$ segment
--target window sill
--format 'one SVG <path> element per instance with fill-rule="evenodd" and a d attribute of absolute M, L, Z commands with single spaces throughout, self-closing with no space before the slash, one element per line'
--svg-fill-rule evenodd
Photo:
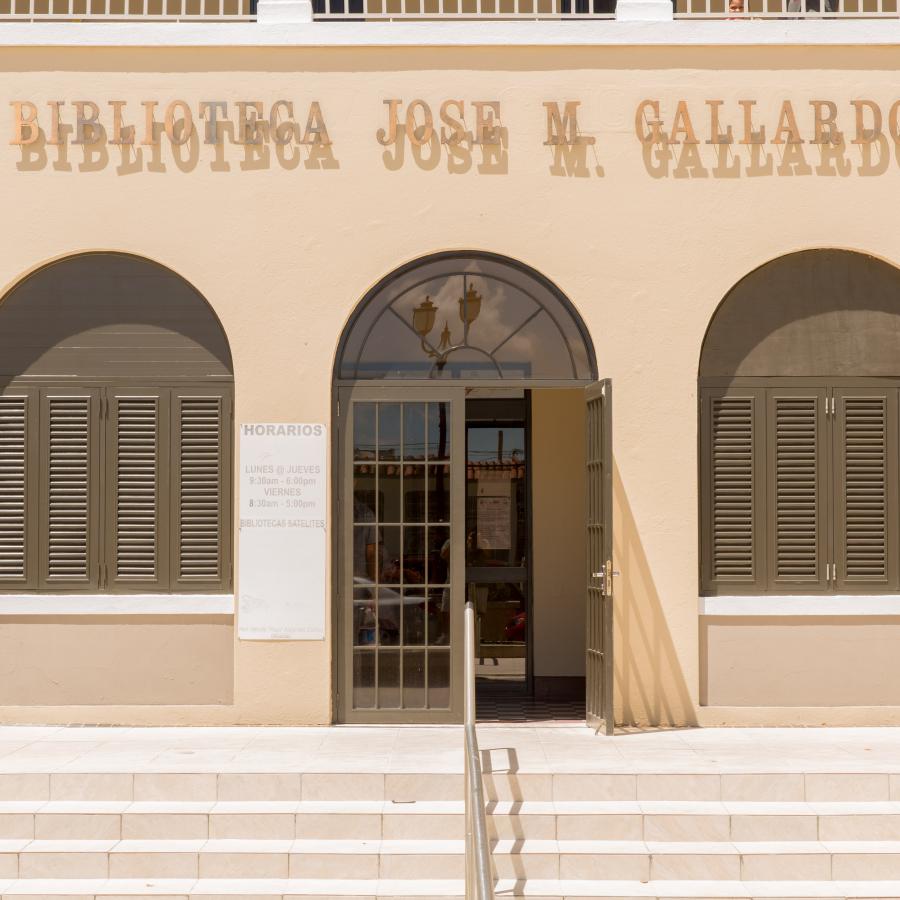
<path fill-rule="evenodd" d="M 699 615 L 704 616 L 739 616 L 743 617 L 786 616 L 900 616 L 900 595 L 760 595 L 754 596 L 720 596 L 699 598 Z"/>
<path fill-rule="evenodd" d="M 67 594 L 0 594 L 0 616 L 11 615 L 212 615 L 234 615 L 234 596 L 214 594 Z"/>

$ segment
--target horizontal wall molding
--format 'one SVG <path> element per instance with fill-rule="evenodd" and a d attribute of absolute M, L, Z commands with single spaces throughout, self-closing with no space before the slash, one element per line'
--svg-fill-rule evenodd
<path fill-rule="evenodd" d="M 209 615 L 234 615 L 234 595 L 201 594 L 104 594 L 90 595 L 9 594 L 0 596 L 0 616 L 19 615 Z"/>
<path fill-rule="evenodd" d="M 779 616 L 792 617 L 807 616 L 900 616 L 900 595 L 763 595 L 759 596 L 720 596 L 699 598 L 699 615 L 704 616 L 764 617 Z"/>
<path fill-rule="evenodd" d="M 900 19 L 796 20 L 772 20 L 638 21 L 588 20 L 560 21 L 320 22 L 285 24 L 205 22 L 176 23 L 170 22 L 0 22 L 0 46 L 60 46 L 75 50 L 91 46 L 192 47 L 284 46 L 288 47 L 513 46 L 857 46 L 900 46 Z"/>

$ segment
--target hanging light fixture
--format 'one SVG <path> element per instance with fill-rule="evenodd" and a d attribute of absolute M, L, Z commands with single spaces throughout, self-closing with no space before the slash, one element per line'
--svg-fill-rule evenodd
<path fill-rule="evenodd" d="M 470 325 L 474 323 L 480 314 L 482 302 L 482 297 L 469 281 L 468 276 L 463 275 L 463 294 L 458 298 L 459 314 L 460 320 L 463 324 L 463 340 L 458 343 L 453 343 L 449 325 L 445 322 L 436 348 L 427 339 L 435 325 L 438 308 L 432 301 L 429 294 L 418 306 L 413 308 L 412 317 L 413 330 L 419 335 L 423 352 L 428 358 L 437 359 L 437 368 L 442 369 L 446 363 L 448 355 L 456 350 L 470 347 L 468 339 Z"/>
<path fill-rule="evenodd" d="M 413 327 L 423 340 L 430 333 L 434 326 L 437 308 L 430 299 L 430 296 L 426 296 L 425 300 L 413 310 Z"/>
<path fill-rule="evenodd" d="M 469 285 L 463 296 L 458 298 L 460 320 L 468 326 L 474 323 L 480 313 L 482 298 L 473 286 Z"/>

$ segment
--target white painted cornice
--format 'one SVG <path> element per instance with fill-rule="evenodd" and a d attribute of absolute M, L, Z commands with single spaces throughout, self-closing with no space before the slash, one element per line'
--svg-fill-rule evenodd
<path fill-rule="evenodd" d="M 709 20 L 641 21 L 591 20 L 563 21 L 321 22 L 268 24 L 257 22 L 40 22 L 8 21 L 0 23 L 0 47 L 272 47 L 301 48 L 384 47 L 619 47 L 668 46 L 693 47 L 900 46 L 900 19 L 828 20 Z"/>

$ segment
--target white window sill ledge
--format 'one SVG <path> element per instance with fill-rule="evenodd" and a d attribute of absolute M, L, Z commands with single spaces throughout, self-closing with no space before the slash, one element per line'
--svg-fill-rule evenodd
<path fill-rule="evenodd" d="M 0 616 L 11 615 L 230 615 L 234 613 L 234 595 L 194 594 L 161 595 L 157 594 L 89 595 L 34 594 L 20 595 L 0 595 Z"/>
<path fill-rule="evenodd" d="M 723 596 L 699 598 L 699 615 L 704 616 L 786 616 L 900 616 L 900 595 L 766 595 L 762 596 Z"/>

